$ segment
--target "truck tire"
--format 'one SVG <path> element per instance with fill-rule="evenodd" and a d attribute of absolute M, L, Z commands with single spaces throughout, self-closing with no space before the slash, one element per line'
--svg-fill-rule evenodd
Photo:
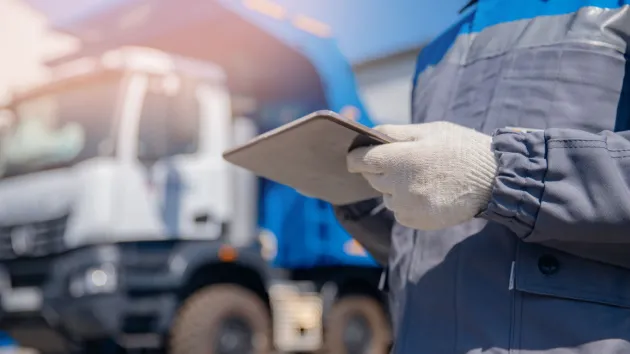
<path fill-rule="evenodd" d="M 264 302 L 255 294 L 239 286 L 226 284 L 205 287 L 192 294 L 182 305 L 178 313 L 171 331 L 170 346 L 170 354 L 271 354 L 271 324 L 269 312 Z"/>
<path fill-rule="evenodd" d="M 350 295 L 341 298 L 334 304 L 327 318 L 325 330 L 326 336 L 326 345 L 327 353 L 336 354 L 386 354 L 390 351 L 391 339 L 390 325 L 384 310 L 379 302 L 371 297 L 358 295 Z"/>

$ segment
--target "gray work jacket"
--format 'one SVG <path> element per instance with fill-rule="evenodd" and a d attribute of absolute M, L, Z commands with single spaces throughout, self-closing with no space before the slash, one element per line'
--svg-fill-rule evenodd
<path fill-rule="evenodd" d="M 630 35 L 630 14 L 628 6 L 616 1 L 538 0 L 480 0 L 475 10 L 422 51 L 413 97 L 413 123 L 447 120 L 493 135 L 493 148 L 500 164 L 490 203 L 478 218 L 451 228 L 426 233 L 396 225 L 386 210 L 371 216 L 368 210 L 378 203 L 374 201 L 336 208 L 340 221 L 352 235 L 389 268 L 389 290 L 396 336 L 394 354 L 488 353 L 533 354 L 597 354 L 630 353 L 630 132 L 626 131 L 630 122 L 630 82 L 625 55 Z M 505 127 L 541 129 L 530 133 L 517 132 Z M 519 11 L 542 16 L 509 18 Z M 535 12 L 522 10 L 525 6 L 539 6 Z"/>

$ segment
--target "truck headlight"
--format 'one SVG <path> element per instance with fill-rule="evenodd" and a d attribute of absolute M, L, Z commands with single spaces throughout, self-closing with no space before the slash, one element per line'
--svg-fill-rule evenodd
<path fill-rule="evenodd" d="M 277 238 L 274 233 L 266 229 L 260 231 L 258 239 L 261 247 L 261 255 L 264 259 L 268 261 L 272 261 L 277 255 L 278 247 L 278 243 Z"/>
<path fill-rule="evenodd" d="M 89 268 L 83 272 L 76 275 L 70 279 L 69 290 L 72 297 L 79 297 L 89 295 L 108 293 L 114 292 L 118 286 L 118 279 L 116 269 L 112 264 L 104 264 L 99 266 Z"/>

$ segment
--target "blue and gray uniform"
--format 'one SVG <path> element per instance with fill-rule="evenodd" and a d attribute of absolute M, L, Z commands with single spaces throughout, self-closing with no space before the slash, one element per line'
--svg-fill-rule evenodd
<path fill-rule="evenodd" d="M 630 36 L 630 7 L 618 0 L 480 0 L 455 24 L 420 53 L 413 94 L 412 122 L 451 121 L 492 135 L 499 166 L 491 201 L 480 217 L 452 228 L 428 232 L 411 230 L 394 223 L 388 212 L 370 213 L 376 201 L 336 209 L 343 225 L 380 260 L 389 266 L 389 285 L 396 335 L 395 353 L 516 353 L 591 354 L 630 353 L 630 130 L 630 62 L 625 59 Z M 532 132 L 518 132 L 505 127 L 540 129 Z"/>

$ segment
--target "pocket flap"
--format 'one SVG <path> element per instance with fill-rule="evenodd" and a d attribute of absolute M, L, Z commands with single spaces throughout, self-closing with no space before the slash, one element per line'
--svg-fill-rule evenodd
<path fill-rule="evenodd" d="M 523 243 L 519 245 L 514 271 L 514 288 L 519 291 L 535 294 L 591 302 L 630 308 L 630 269 L 623 268 L 582 258 L 539 245 Z"/>

